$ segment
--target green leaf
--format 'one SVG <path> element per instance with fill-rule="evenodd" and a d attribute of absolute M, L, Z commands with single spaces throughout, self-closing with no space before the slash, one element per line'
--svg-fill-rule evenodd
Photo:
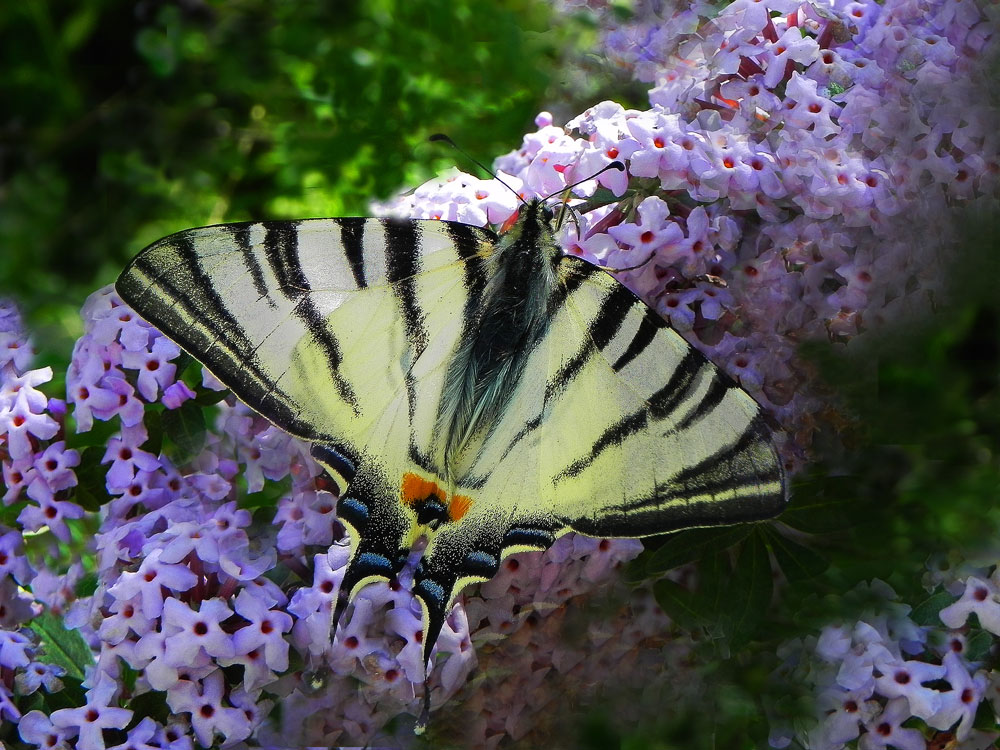
<path fill-rule="evenodd" d="M 765 527 L 767 531 L 767 537 L 770 543 L 770 548 L 779 567 L 790 582 L 797 582 L 811 579 L 823 573 L 829 565 L 829 561 L 822 555 L 813 549 L 783 536 L 771 527 Z"/>
<path fill-rule="evenodd" d="M 184 463 L 197 455 L 204 446 L 206 434 L 206 420 L 202 408 L 191 401 L 183 403 L 178 409 L 164 411 L 162 418 L 164 434 L 176 446 L 172 456 L 177 463 Z"/>
<path fill-rule="evenodd" d="M 750 534 L 752 526 L 745 524 L 739 526 L 692 529 L 676 532 L 666 537 L 665 543 L 650 556 L 646 565 L 648 573 L 657 575 L 684 564 L 698 559 L 710 552 L 725 549 L 738 542 Z"/>
<path fill-rule="evenodd" d="M 41 641 L 42 649 L 47 661 L 57 664 L 66 670 L 67 675 L 79 680 L 84 680 L 86 668 L 94 664 L 93 654 L 78 631 L 66 629 L 61 619 L 46 611 L 31 621 L 30 626 L 38 635 Z"/>
<path fill-rule="evenodd" d="M 859 480 L 849 477 L 829 477 L 823 480 L 826 484 L 825 488 L 816 483 L 794 490 L 793 500 L 789 508 L 782 513 L 780 520 L 790 527 L 808 533 L 819 534 L 843 531 L 856 527 L 864 516 L 867 505 L 856 493 Z"/>
<path fill-rule="evenodd" d="M 75 491 L 74 501 L 86 510 L 93 512 L 97 510 L 111 499 L 106 490 L 106 468 L 101 462 L 106 452 L 106 446 L 93 445 L 83 449 L 81 453 L 81 460 L 76 472 L 78 482 Z"/>
<path fill-rule="evenodd" d="M 203 388 L 198 388 L 196 396 L 194 400 L 198 405 L 205 406 L 213 406 L 223 401 L 231 392 L 228 390 L 219 391 Z"/>
<path fill-rule="evenodd" d="M 90 596 L 96 591 L 98 583 L 97 575 L 92 572 L 88 572 L 79 579 L 74 587 L 74 592 L 77 597 L 85 597 Z"/>
<path fill-rule="evenodd" d="M 698 609 L 694 595 L 691 591 L 668 579 L 662 579 L 653 584 L 653 591 L 654 597 L 661 608 L 670 618 L 680 626 L 689 631 L 699 629 L 705 625 L 704 613 Z"/>
<path fill-rule="evenodd" d="M 966 649 L 963 657 L 970 661 L 979 661 L 985 659 L 988 655 L 994 643 L 994 638 L 992 634 L 986 631 L 978 631 L 966 639 Z"/>
<path fill-rule="evenodd" d="M 166 409 L 157 409 L 147 406 L 144 417 L 144 425 L 147 430 L 147 439 L 140 448 L 154 455 L 159 455 L 162 450 L 164 436 L 163 415 Z"/>
<path fill-rule="evenodd" d="M 910 614 L 910 618 L 918 625 L 925 626 L 935 626 L 940 627 L 942 624 L 939 615 L 941 609 L 957 601 L 955 596 L 946 591 L 942 590 L 930 596 L 915 607 Z"/>
<path fill-rule="evenodd" d="M 26 500 L 22 500 L 5 507 L 0 507 L 0 525 L 11 527 L 16 527 L 16 520 L 20 513 L 28 504 Z"/>
<path fill-rule="evenodd" d="M 753 638 L 770 605 L 773 592 L 772 570 L 763 534 L 758 532 L 750 535 L 742 547 L 732 575 L 728 577 L 726 589 L 728 593 L 720 609 L 719 615 L 731 649 L 739 649 Z"/>

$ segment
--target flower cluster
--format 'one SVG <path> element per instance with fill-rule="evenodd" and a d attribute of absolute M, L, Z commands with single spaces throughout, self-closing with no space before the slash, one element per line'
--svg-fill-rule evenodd
<path fill-rule="evenodd" d="M 648 110 L 631 110 L 606 100 L 560 126 L 543 112 L 519 149 L 496 160 L 497 178 L 524 197 L 555 195 L 574 183 L 570 203 L 588 211 L 562 226 L 561 241 L 565 250 L 608 268 L 734 377 L 778 418 L 791 436 L 783 449 L 789 469 L 800 466 L 823 405 L 794 351 L 802 340 L 822 338 L 846 342 L 872 325 L 927 307 L 942 275 L 936 253 L 950 241 L 946 208 L 996 194 L 1000 162 L 991 111 L 978 92 L 989 87 L 981 66 L 995 46 L 990 22 L 973 3 L 939 0 L 840 1 L 740 0 L 727 5 L 639 3 L 633 19 L 620 25 L 604 2 L 565 3 L 597 10 L 609 56 L 650 86 Z M 424 186 L 393 204 L 397 214 L 493 223 L 517 209 L 514 194 L 496 182 L 455 174 Z M 614 160 L 626 166 L 587 180 Z"/>
<path fill-rule="evenodd" d="M 426 693 L 434 709 L 459 695 L 467 744 L 493 747 L 505 737 L 523 738 L 552 715 L 544 710 L 553 684 L 583 686 L 642 661 L 645 641 L 667 623 L 652 606 L 566 644 L 561 628 L 576 603 L 640 549 L 638 542 L 564 536 L 548 551 L 509 558 L 498 577 L 461 597 L 446 620 L 427 674 L 421 659 L 421 612 L 410 591 L 414 561 L 394 581 L 365 587 L 334 631 L 332 618 L 350 550 L 332 489 L 307 448 L 235 401 L 209 373 L 191 374 L 178 348 L 105 288 L 84 306 L 85 329 L 66 375 L 67 401 L 45 395 L 51 369 L 30 369 L 31 346 L 12 307 L 0 304 L 0 462 L 3 472 L 0 542 L 0 721 L 16 722 L 23 742 L 38 747 L 137 747 L 370 744 L 390 739 L 396 715 L 419 712 Z M 543 112 L 519 149 L 497 160 L 500 182 L 456 174 L 423 186 L 387 209 L 408 216 L 500 225 L 517 210 L 517 197 L 549 196 L 573 186 L 559 238 L 566 250 L 614 272 L 776 415 L 787 429 L 786 464 L 802 463 L 822 405 L 794 351 L 801 340 L 820 336 L 846 342 L 870 325 L 921 305 L 935 289 L 944 207 L 996 195 L 997 142 L 974 93 L 992 40 L 981 9 L 960 0 L 816 1 L 740 0 L 719 11 L 698 1 L 665 17 L 640 4 L 633 20 L 621 25 L 599 0 L 592 0 L 609 54 L 650 87 L 648 110 L 602 101 L 561 127 Z M 911 717 L 972 744 L 980 740 L 971 720 L 994 676 L 981 673 L 957 630 L 940 643 L 897 608 L 892 616 L 830 629 L 805 648 L 827 712 L 804 735 L 794 727 L 774 733 L 776 746 L 806 735 L 811 746 L 919 747 Z M 981 572 L 966 578 L 964 595 L 940 614 L 955 629 L 974 611 L 982 627 L 997 635 L 996 592 L 1000 582 Z M 35 627 L 43 611 L 60 616 L 91 658 L 57 666 L 50 629 Z M 77 704 L 43 712 L 31 700 L 74 689 Z M 171 716 L 168 724 L 133 710 L 140 698 Z M 86 553 L 71 565 L 64 552 L 69 545 Z M 597 172 L 617 160 L 626 170 Z M 478 661 L 483 679 L 467 681 Z"/>
<path fill-rule="evenodd" d="M 41 745 L 50 738 L 82 748 L 105 748 L 105 730 L 123 730 L 128 743 L 154 743 L 176 748 L 237 742 L 322 744 L 368 742 L 385 735 L 385 724 L 402 712 L 419 713 L 424 689 L 437 708 L 462 688 L 476 663 L 476 647 L 521 628 L 531 607 L 545 602 L 540 616 L 593 589 L 618 563 L 639 553 L 639 543 L 566 536 L 549 553 L 529 555 L 516 586 L 507 575 L 455 606 L 435 646 L 432 671 L 424 674 L 420 609 L 412 595 L 412 564 L 394 582 L 370 585 L 361 592 L 334 633 L 332 617 L 350 552 L 345 532 L 336 519 L 336 495 L 304 445 L 221 392 L 221 385 L 203 370 L 199 382 L 181 379 L 179 349 L 105 289 L 93 294 L 83 309 L 86 333 L 77 343 L 65 382 L 78 436 L 66 435 L 66 402 L 47 398 L 36 388 L 52 378 L 51 370 L 19 370 L 11 356 L 2 371 L 5 504 L 22 504 L 15 529 L 0 529 L 0 638 L 0 668 L 8 679 L 0 684 L 0 704 L 9 720 L 22 722 L 21 739 Z M 42 685 L 51 692 L 61 689 L 58 668 L 35 659 L 39 638 L 28 628 L 43 609 L 65 616 L 66 625 L 84 636 L 94 660 L 80 665 L 86 702 L 77 708 L 21 713 L 16 703 Z M 84 573 L 79 562 L 64 570 L 35 572 L 24 549 L 24 532 L 68 543 L 83 536 L 71 527 L 76 520 L 93 525 L 95 592 L 79 597 L 75 585 Z M 79 468 L 101 478 L 99 518 L 74 501 Z M 173 719 L 168 726 L 121 707 L 143 694 L 160 694 Z M 215 425 L 191 441 L 203 409 L 220 398 Z M 104 424 L 103 444 L 78 449 L 65 447 Z M 28 347 L 11 312 L 10 340 Z M 271 721 L 271 709 L 281 701 L 281 724 Z M 504 569 L 512 575 L 521 563 L 515 556 Z"/>
<path fill-rule="evenodd" d="M 770 741 L 772 747 L 829 750 L 858 747 L 864 750 L 891 747 L 901 750 L 921 750 L 936 742 L 967 750 L 983 750 L 996 745 L 1000 732 L 974 725 L 981 703 L 989 701 L 993 715 L 1000 715 L 1000 672 L 985 669 L 989 650 L 1000 635 L 1000 576 L 980 570 L 965 571 L 963 577 L 929 585 L 943 589 L 928 601 L 935 603 L 918 625 L 909 606 L 902 603 L 888 584 L 875 580 L 868 588 L 867 599 L 875 598 L 882 603 L 855 622 L 827 626 L 820 635 L 786 644 L 780 653 L 785 662 L 777 673 L 783 682 L 790 680 L 814 690 L 816 716 L 775 722 Z"/>

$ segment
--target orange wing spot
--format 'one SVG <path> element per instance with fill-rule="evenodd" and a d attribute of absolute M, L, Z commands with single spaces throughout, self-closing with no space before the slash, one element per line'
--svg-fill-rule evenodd
<path fill-rule="evenodd" d="M 459 495 L 453 495 L 449 507 L 449 515 L 452 521 L 458 521 L 467 513 L 472 503 L 471 497 Z"/>
<path fill-rule="evenodd" d="M 430 480 L 425 479 L 413 473 L 407 472 L 403 477 L 401 488 L 402 502 L 407 505 L 411 505 L 416 502 L 426 499 L 433 494 L 440 502 L 444 503 L 446 493 L 440 489 L 436 483 Z"/>

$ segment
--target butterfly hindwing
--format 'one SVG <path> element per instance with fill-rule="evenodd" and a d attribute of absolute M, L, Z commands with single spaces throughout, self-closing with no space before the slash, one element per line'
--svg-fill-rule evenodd
<path fill-rule="evenodd" d="M 560 284 L 547 302 L 548 328 L 545 337 L 528 356 L 524 374 L 503 416 L 464 465 L 457 484 L 473 498 L 467 515 L 437 533 L 425 552 L 415 583 L 434 636 L 447 604 L 467 583 L 492 578 L 506 554 L 527 549 L 546 549 L 558 535 L 572 529 L 592 536 L 637 537 L 683 528 L 733 523 L 772 517 L 785 505 L 783 471 L 757 403 L 630 291 L 600 269 L 573 257 L 562 257 L 558 264 Z"/>

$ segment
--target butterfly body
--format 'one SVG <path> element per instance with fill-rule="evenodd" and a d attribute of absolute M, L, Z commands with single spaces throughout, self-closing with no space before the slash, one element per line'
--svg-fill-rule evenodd
<path fill-rule="evenodd" d="M 428 538 L 412 587 L 424 611 L 424 654 L 428 657 L 452 602 L 467 583 L 492 579 L 505 555 L 528 549 L 544 549 L 569 529 L 596 536 L 643 536 L 687 527 L 734 523 L 773 516 L 786 504 L 783 471 L 758 405 L 738 385 L 686 343 L 662 318 L 600 268 L 560 252 L 542 202 L 532 201 L 504 236 L 456 222 L 361 219 L 327 219 L 223 225 L 180 232 L 147 248 L 123 271 L 116 288 L 129 305 L 204 364 L 244 402 L 287 431 L 313 444 L 313 454 L 339 486 L 338 517 L 349 529 L 352 549 L 334 621 L 357 592 L 370 581 L 391 579 L 401 568 L 418 537 Z"/>

